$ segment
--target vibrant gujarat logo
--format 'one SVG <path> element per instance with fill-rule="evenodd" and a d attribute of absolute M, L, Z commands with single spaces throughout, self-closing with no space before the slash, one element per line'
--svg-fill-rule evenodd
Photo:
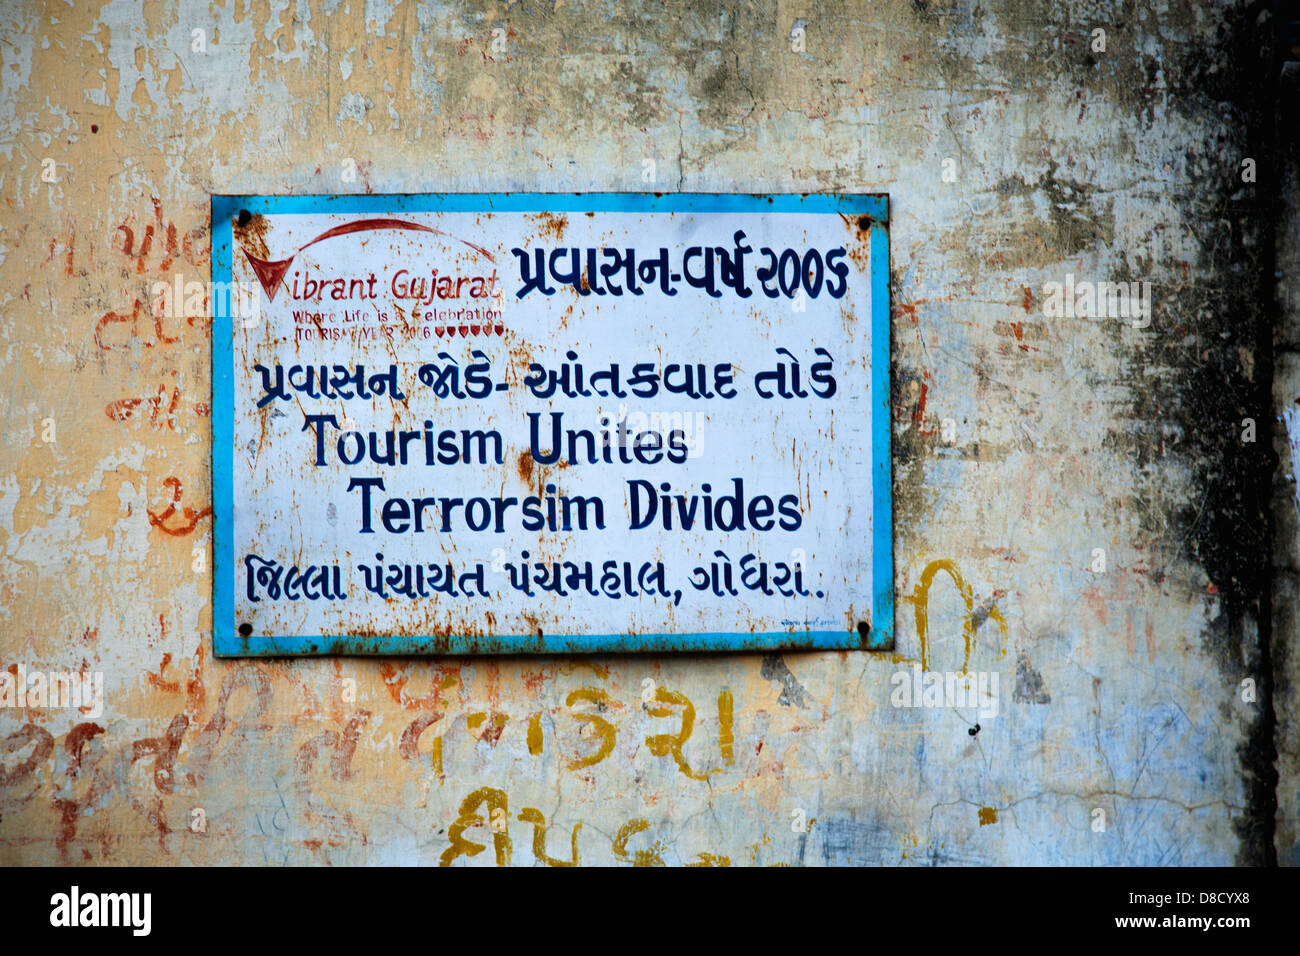
<path fill-rule="evenodd" d="M 369 231 L 392 229 L 424 232 L 448 238 L 461 243 L 494 262 L 493 256 L 480 246 L 450 235 L 436 228 L 413 222 L 392 218 L 374 218 L 345 223 L 327 230 L 301 246 L 288 258 L 277 260 L 266 260 L 251 255 L 246 248 L 242 250 L 270 301 L 273 301 L 284 277 L 297 255 L 309 247 L 325 240 L 345 235 Z"/>

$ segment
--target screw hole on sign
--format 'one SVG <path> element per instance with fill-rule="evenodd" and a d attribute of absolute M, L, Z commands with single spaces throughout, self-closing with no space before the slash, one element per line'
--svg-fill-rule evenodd
<path fill-rule="evenodd" d="M 246 227 L 251 220 L 252 216 L 250 212 L 246 209 L 242 209 L 239 214 L 238 219 L 238 223 L 241 228 Z"/>
<path fill-rule="evenodd" d="M 857 631 L 860 637 L 865 638 L 870 634 L 871 627 L 869 623 L 865 621 L 859 621 L 857 624 Z"/>
<path fill-rule="evenodd" d="M 977 722 L 973 727 L 968 730 L 968 734 L 973 737 L 977 735 L 981 729 L 980 725 Z"/>
<path fill-rule="evenodd" d="M 241 636 L 246 638 L 252 635 L 253 631 L 252 625 L 248 623 L 243 623 L 238 626 L 238 632 Z"/>
<path fill-rule="evenodd" d="M 870 217 L 864 215 L 858 218 L 857 224 L 859 229 L 864 231 L 870 228 L 871 222 Z"/>

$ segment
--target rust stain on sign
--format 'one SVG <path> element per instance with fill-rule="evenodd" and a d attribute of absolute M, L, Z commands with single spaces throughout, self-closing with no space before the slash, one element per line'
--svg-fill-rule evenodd
<path fill-rule="evenodd" d="M 219 654 L 368 653 L 888 647 L 892 636 L 892 531 L 889 470 L 887 205 L 882 197 L 606 196 L 221 197 L 214 201 L 214 288 L 227 290 L 215 323 L 216 647 Z M 838 223 L 857 222 L 851 252 Z"/>

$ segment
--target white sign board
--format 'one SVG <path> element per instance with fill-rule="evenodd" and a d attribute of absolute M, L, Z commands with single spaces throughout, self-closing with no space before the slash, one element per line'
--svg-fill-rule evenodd
<path fill-rule="evenodd" d="M 214 629 L 218 654 L 535 652 L 889 646 L 892 636 L 892 573 L 889 495 L 887 207 L 882 197 L 594 196 L 215 197 L 214 280 L 233 290 L 214 322 L 214 479 L 217 539 Z"/>

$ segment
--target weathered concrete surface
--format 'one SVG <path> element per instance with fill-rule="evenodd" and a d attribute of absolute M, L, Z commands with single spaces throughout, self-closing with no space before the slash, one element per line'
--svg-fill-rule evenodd
<path fill-rule="evenodd" d="M 0 667 L 104 672 L 107 704 L 100 716 L 41 706 L 0 713 L 0 862 L 515 862 L 580 862 L 1197 864 L 1296 860 L 1296 729 L 1282 723 L 1284 781 L 1275 781 L 1273 716 L 1291 707 L 1294 683 L 1273 679 L 1268 503 L 1272 494 L 1272 295 L 1273 245 L 1266 87 L 1256 79 L 1273 27 L 1259 5 L 902 1 L 871 3 L 457 5 L 371 2 L 147 4 L 6 3 L 0 13 L 3 234 L 0 238 Z M 898 640 L 896 654 L 503 660 L 213 662 L 210 652 L 209 326 L 150 316 L 150 283 L 208 276 L 210 193 L 637 190 L 889 192 L 893 211 Z M 961 670 L 970 634 L 969 669 L 1001 675 L 1000 713 L 891 707 L 891 676 L 923 658 L 934 672 Z M 1151 282 L 1152 324 L 1044 315 L 1044 283 L 1076 280 Z M 690 740 L 675 745 L 686 704 L 656 702 L 654 688 L 680 693 L 696 713 Z M 1258 182 L 1242 182 L 1242 160 L 1260 160 Z M 1259 422 L 1259 442 L 1243 442 L 1243 418 Z"/>
<path fill-rule="evenodd" d="M 1300 47 L 1294 47 L 1280 81 L 1276 122 L 1280 211 L 1275 239 L 1279 319 L 1275 336 L 1276 362 L 1273 393 L 1280 422 L 1275 425 L 1274 446 L 1282 465 L 1277 471 L 1274 493 L 1273 595 L 1276 734 L 1278 773 L 1276 846 L 1280 865 L 1300 866 L 1300 788 L 1294 784 L 1300 777 L 1300 723 L 1293 703 L 1300 683 L 1300 543 L 1300 487 L 1297 483 L 1297 471 L 1300 467 L 1300 277 L 1296 268 L 1300 261 Z"/>

